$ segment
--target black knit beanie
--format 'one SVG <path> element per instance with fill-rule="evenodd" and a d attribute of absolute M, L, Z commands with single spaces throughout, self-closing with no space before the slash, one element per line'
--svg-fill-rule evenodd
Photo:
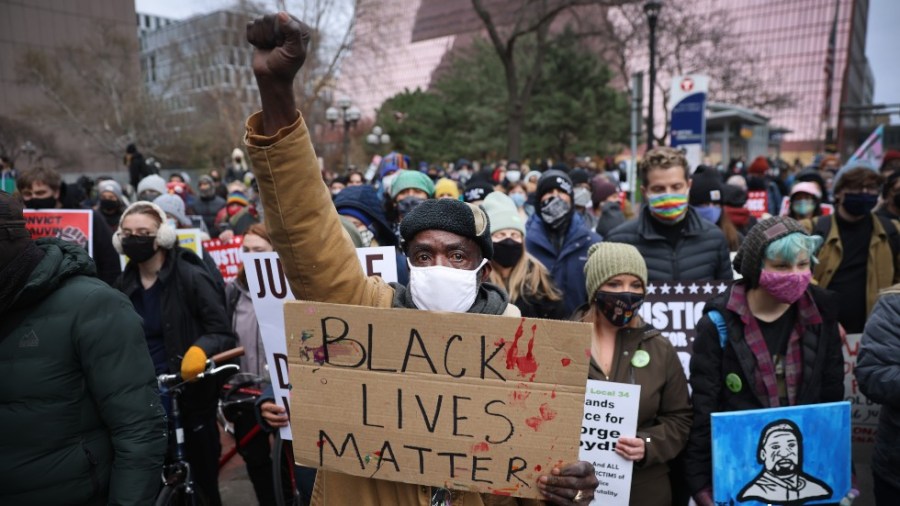
<path fill-rule="evenodd" d="M 482 207 L 452 199 L 429 199 L 417 206 L 404 217 L 400 225 L 400 231 L 403 242 L 403 250 L 407 251 L 409 242 L 419 233 L 428 230 L 442 230 L 472 239 L 479 245 L 484 258 L 490 260 L 493 256 L 493 243 L 491 237 L 490 224 L 489 219 Z"/>
<path fill-rule="evenodd" d="M 695 206 L 713 203 L 720 204 L 722 201 L 722 190 L 723 184 L 719 175 L 715 170 L 707 170 L 702 172 L 695 172 L 693 176 L 689 196 L 689 204 Z"/>
<path fill-rule="evenodd" d="M 571 197 L 573 196 L 573 184 L 571 179 L 568 174 L 560 170 L 552 169 L 542 174 L 537 185 L 537 200 L 540 201 L 542 196 L 557 188 L 566 193 Z"/>
<path fill-rule="evenodd" d="M 807 235 L 806 231 L 801 224 L 792 218 L 777 216 L 760 221 L 749 231 L 740 248 L 733 262 L 734 269 L 740 272 L 750 288 L 755 287 L 758 283 L 762 265 L 768 245 L 777 240 L 792 233 L 798 232 Z"/>
<path fill-rule="evenodd" d="M 17 256 L 31 241 L 31 234 L 26 228 L 23 212 L 24 206 L 17 198 L 6 192 L 0 191 L 0 270 Z"/>

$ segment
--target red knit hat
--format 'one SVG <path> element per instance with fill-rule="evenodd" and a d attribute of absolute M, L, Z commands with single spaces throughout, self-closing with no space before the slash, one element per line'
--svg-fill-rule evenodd
<path fill-rule="evenodd" d="M 769 171 L 770 167 L 767 159 L 763 156 L 758 156 L 752 162 L 748 169 L 749 174 L 755 174 L 760 175 L 765 174 Z"/>

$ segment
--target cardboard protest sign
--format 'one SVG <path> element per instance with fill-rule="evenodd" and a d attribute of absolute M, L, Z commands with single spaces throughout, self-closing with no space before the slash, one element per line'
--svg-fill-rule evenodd
<path fill-rule="evenodd" d="M 554 466 L 577 461 L 580 426 L 583 410 L 591 330 L 588 324 L 497 316 L 364 307 L 291 301 L 284 306 L 291 382 L 291 420 L 295 461 L 304 465 L 358 476 L 477 492 L 533 498 L 541 497 L 535 481 Z"/>
<path fill-rule="evenodd" d="M 593 380 L 588 380 L 584 404 L 579 459 L 592 463 L 599 482 L 592 505 L 617 506 L 629 506 L 633 463 L 615 453 L 615 448 L 619 437 L 634 437 L 636 433 L 640 395 L 640 385 L 626 384 Z"/>
<path fill-rule="evenodd" d="M 241 256 L 243 240 L 243 236 L 234 236 L 231 242 L 226 244 L 218 239 L 212 239 L 208 241 L 202 241 L 202 247 L 207 251 L 218 267 L 224 280 L 227 282 L 231 281 L 237 277 L 242 260 Z"/>
<path fill-rule="evenodd" d="M 203 232 L 199 229 L 191 228 L 193 229 L 177 229 L 178 244 L 182 247 L 190 250 L 196 253 L 197 255 L 202 257 L 203 253 L 202 243 L 203 239 Z"/>
<path fill-rule="evenodd" d="M 712 444 L 713 500 L 718 504 L 735 504 L 739 502 L 746 505 L 838 503 L 851 489 L 850 462 L 850 406 L 848 402 L 831 403 L 712 414 Z"/>
<path fill-rule="evenodd" d="M 648 284 L 644 303 L 638 311 L 642 319 L 660 331 L 674 346 L 687 376 L 689 378 L 689 364 L 694 340 L 696 336 L 696 324 L 702 316 L 707 301 L 726 291 L 731 281 L 656 281 Z"/>
<path fill-rule="evenodd" d="M 748 198 L 744 206 L 749 211 L 751 215 L 758 219 L 768 212 L 768 195 L 766 191 L 763 190 L 759 191 L 747 191 Z"/>
<path fill-rule="evenodd" d="M 266 358 L 266 363 L 272 382 L 276 403 L 290 412 L 289 395 L 291 387 L 288 375 L 287 348 L 285 338 L 284 316 L 283 305 L 285 301 L 294 300 L 277 253 L 242 253 L 241 258 L 244 264 L 250 294 L 258 320 Z M 396 282 L 396 250 L 392 247 L 360 248 L 365 253 L 359 258 L 364 271 L 374 276 L 367 268 L 373 271 L 378 270 L 386 282 Z M 285 440 L 292 440 L 290 427 L 280 429 L 281 437 Z M 393 265 L 393 278 L 389 273 Z"/>
<path fill-rule="evenodd" d="M 48 237 L 55 237 L 78 245 L 86 249 L 91 257 L 93 256 L 92 246 L 93 222 L 92 210 L 65 210 L 61 209 L 45 210 L 26 210 L 24 212 L 26 227 L 31 233 L 33 239 Z"/>

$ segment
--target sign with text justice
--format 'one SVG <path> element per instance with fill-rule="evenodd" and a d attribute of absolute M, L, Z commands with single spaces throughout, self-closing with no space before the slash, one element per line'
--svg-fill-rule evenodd
<path fill-rule="evenodd" d="M 540 498 L 535 480 L 556 465 L 577 461 L 587 374 L 590 328 L 587 324 L 509 317 L 361 307 L 307 302 L 288 302 L 284 305 L 291 385 L 291 405 L 304 407 L 290 411 L 295 459 L 299 464 L 365 477 L 519 497 Z"/>

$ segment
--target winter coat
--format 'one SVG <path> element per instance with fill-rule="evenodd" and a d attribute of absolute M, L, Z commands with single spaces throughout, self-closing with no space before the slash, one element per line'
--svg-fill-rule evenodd
<path fill-rule="evenodd" d="M 532 215 L 526 225 L 526 250 L 540 261 L 549 271 L 557 288 L 563 293 L 565 315 L 571 315 L 587 298 L 585 283 L 584 266 L 587 260 L 587 252 L 591 245 L 601 242 L 602 238 L 594 232 L 586 227 L 579 213 L 574 213 L 561 247 L 558 251 L 538 214 Z"/>
<path fill-rule="evenodd" d="M 900 282 L 900 255 L 895 257 L 891 249 L 888 234 L 882 224 L 882 220 L 872 216 L 873 226 L 866 272 L 866 302 L 867 314 L 870 314 L 875 305 L 880 290 L 891 286 Z M 830 228 L 823 244 L 816 255 L 818 261 L 813 271 L 813 275 L 819 286 L 827 289 L 842 260 L 842 246 L 839 228 L 835 214 L 830 216 L 822 216 L 818 220 L 831 220 Z"/>
<path fill-rule="evenodd" d="M 757 393 L 754 387 L 759 372 L 756 359 L 744 337 L 744 324 L 738 314 L 726 308 L 734 287 L 730 287 L 727 291 L 708 302 L 704 309 L 704 315 L 697 324 L 690 367 L 690 380 L 694 412 L 693 423 L 685 456 L 685 466 L 689 488 L 692 495 L 712 485 L 711 449 L 711 430 L 710 417 L 712 413 L 770 408 L 767 396 Z M 837 309 L 833 294 L 811 284 L 806 292 L 811 296 L 822 322 L 805 326 L 805 332 L 800 337 L 801 363 L 801 376 L 797 391 L 796 405 L 835 402 L 843 400 L 844 382 L 842 343 L 836 318 Z M 707 314 L 714 309 L 721 314 L 727 326 L 727 341 L 722 348 L 718 329 Z M 736 392 L 726 387 L 726 377 L 731 374 L 739 376 L 742 387 Z"/>
<path fill-rule="evenodd" d="M 302 117 L 270 138 L 258 134 L 262 129 L 261 112 L 248 118 L 245 140 L 265 207 L 265 217 L 272 244 L 279 254 L 291 291 L 297 300 L 320 301 L 342 304 L 386 308 L 393 307 L 397 287 L 387 284 L 379 276 L 366 277 L 356 257 L 355 249 L 343 230 L 329 191 L 322 180 L 308 131 Z M 312 506 L 352 504 L 358 506 L 427 506 L 430 502 L 430 487 L 354 476 L 323 470 L 318 473 L 312 500 Z M 488 506 L 534 505 L 541 502 L 492 495 L 453 491 L 453 505 Z M 519 310 L 509 303 L 504 315 L 519 315 Z M 303 205 L 277 205 L 281 202 L 303 203 Z"/>
<path fill-rule="evenodd" d="M 176 245 L 173 249 L 168 250 L 164 264 L 158 275 L 158 282 L 162 284 L 161 311 L 164 344 L 170 373 L 180 372 L 181 360 L 188 348 L 194 345 L 199 346 L 209 356 L 234 348 L 237 344 L 225 311 L 224 294 L 220 285 L 216 282 L 201 258 L 191 251 Z M 214 414 L 218 397 L 215 381 L 200 381 L 188 386 L 182 396 L 182 408 L 186 416 L 195 415 L 199 418 Z M 131 299 L 141 287 L 140 273 L 136 263 L 129 262 L 117 283 L 117 288 Z"/>
<path fill-rule="evenodd" d="M 636 506 L 667 506 L 671 504 L 668 462 L 675 458 L 686 445 L 691 425 L 691 406 L 684 370 L 672 344 L 653 327 L 647 325 L 640 328 L 623 328 L 618 331 L 610 377 L 606 378 L 592 358 L 589 374 L 590 379 L 641 385 L 636 437 L 645 439 L 645 456 L 642 461 L 634 463 L 631 488 L 630 504 Z M 631 365 L 631 359 L 639 348 L 650 354 L 650 361 L 646 367 L 638 368 Z"/>
<path fill-rule="evenodd" d="M 719 280 L 733 280 L 733 274 L 727 242 L 724 235 L 717 226 L 703 219 L 692 209 L 688 207 L 683 237 L 673 249 L 667 240 L 656 232 L 649 220 L 653 219 L 649 210 L 645 207 L 637 219 L 631 220 L 616 228 L 606 237 L 606 241 L 630 244 L 637 248 L 646 261 L 649 281 L 679 280 L 692 281 Z"/>
<path fill-rule="evenodd" d="M 900 330 L 897 325 L 900 320 L 900 285 L 895 285 L 882 294 L 868 320 L 863 335 L 855 372 L 861 390 L 869 399 L 882 405 L 876 436 L 874 454 L 872 463 L 873 471 L 881 478 L 890 483 L 892 487 L 900 489 Z"/>
<path fill-rule="evenodd" d="M 212 199 L 206 200 L 202 198 L 196 199 L 193 206 L 195 213 L 201 216 L 211 237 L 217 238 L 220 232 L 219 228 L 215 224 L 218 213 L 225 207 L 226 200 L 216 194 Z"/>
<path fill-rule="evenodd" d="M 153 367 L 144 341 L 141 320 L 126 297 L 97 279 L 94 264 L 82 248 L 56 239 L 46 238 L 35 241 L 45 255 L 15 298 L 16 302 L 0 321 L 0 368 L 4 373 L 0 388 L 0 505 L 98 504 L 142 505 L 151 503 L 159 487 L 159 476 L 166 448 L 165 419 L 157 391 Z"/>

